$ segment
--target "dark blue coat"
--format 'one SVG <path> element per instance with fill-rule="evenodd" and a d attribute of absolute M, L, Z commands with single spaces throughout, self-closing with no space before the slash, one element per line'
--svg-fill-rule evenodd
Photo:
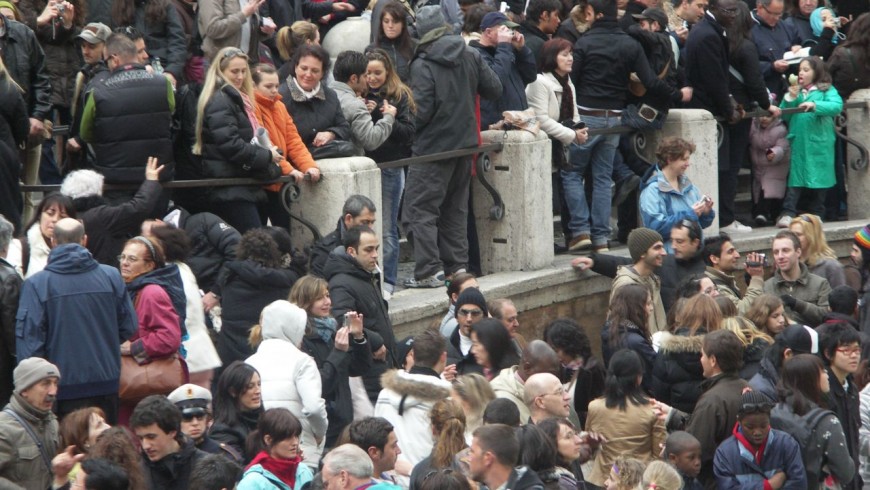
<path fill-rule="evenodd" d="M 138 329 L 137 317 L 121 276 L 116 268 L 98 263 L 87 249 L 77 244 L 66 244 L 51 250 L 46 268 L 25 281 L 21 291 L 16 327 L 16 350 L 19 361 L 31 357 L 42 357 L 55 364 L 61 373 L 58 399 L 62 400 L 116 394 L 119 388 L 120 364 L 120 344 L 129 339 Z"/>
<path fill-rule="evenodd" d="M 753 11 L 752 16 L 755 22 L 751 32 L 752 39 L 757 48 L 760 66 L 767 88 L 778 96 L 778 100 L 782 100 L 782 96 L 787 85 L 782 73 L 773 70 L 773 62 L 782 59 L 784 53 L 789 52 L 792 46 L 802 44 L 798 31 L 792 24 L 780 21 L 775 26 L 771 27 L 762 20 Z"/>
<path fill-rule="evenodd" d="M 518 51 L 509 43 L 500 43 L 495 47 L 484 46 L 476 41 L 472 41 L 469 46 L 478 50 L 483 60 L 496 74 L 501 81 L 503 88 L 501 97 L 494 100 L 481 99 L 480 103 L 481 119 L 481 129 L 486 130 L 490 125 L 503 119 L 502 112 L 510 110 L 524 110 L 528 108 L 528 103 L 525 91 L 525 87 L 536 80 L 537 75 L 534 55 L 527 45 Z"/>
<path fill-rule="evenodd" d="M 722 442 L 716 451 L 714 459 L 714 469 L 718 490 L 740 489 L 744 490 L 763 489 L 765 481 L 779 472 L 785 472 L 787 480 L 781 489 L 785 490 L 807 489 L 806 475 L 798 443 L 789 434 L 771 428 L 760 462 L 757 462 L 752 453 L 737 437 L 743 438 L 737 426 L 733 435 Z"/>

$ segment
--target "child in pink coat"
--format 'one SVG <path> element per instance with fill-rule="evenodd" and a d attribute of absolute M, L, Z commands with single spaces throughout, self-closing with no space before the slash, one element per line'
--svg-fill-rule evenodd
<path fill-rule="evenodd" d="M 754 118 L 750 133 L 750 156 L 752 164 L 753 177 L 752 188 L 753 212 L 757 226 L 767 226 L 771 220 L 776 218 L 780 213 L 785 192 L 789 170 L 790 154 L 790 144 L 787 138 L 788 130 L 782 121 L 778 118 L 765 116 Z"/>

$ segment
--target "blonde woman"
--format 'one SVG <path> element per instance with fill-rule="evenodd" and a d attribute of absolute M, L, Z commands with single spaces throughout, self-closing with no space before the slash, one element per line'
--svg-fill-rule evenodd
<path fill-rule="evenodd" d="M 12 223 L 17 233 L 21 231 L 21 214 L 19 210 L 22 206 L 20 183 L 20 173 L 17 149 L 27 138 L 30 127 L 29 117 L 22 90 L 9 74 L 1 58 L 0 61 L 0 213 Z"/>
<path fill-rule="evenodd" d="M 775 340 L 769 335 L 760 330 L 749 320 L 744 317 L 735 316 L 723 319 L 722 324 L 722 329 L 731 331 L 736 334 L 744 346 L 743 365 L 739 373 L 741 378 L 747 381 L 753 377 L 758 371 L 765 352 Z"/>
<path fill-rule="evenodd" d="M 278 163 L 283 158 L 276 148 L 266 148 L 252 141 L 261 127 L 256 116 L 256 103 L 248 56 L 238 48 L 224 48 L 219 51 L 209 68 L 197 106 L 196 137 L 193 153 L 202 156 L 202 167 L 207 178 L 251 177 L 266 180 L 273 180 L 281 175 L 281 169 Z M 261 186 L 230 186 L 210 189 L 209 199 L 213 212 L 243 234 L 250 229 L 262 226 L 261 209 L 266 203 L 266 194 Z"/>
<path fill-rule="evenodd" d="M 801 262 L 806 265 L 811 273 L 827 279 L 830 284 L 831 288 L 846 284 L 844 271 L 835 253 L 827 243 L 822 226 L 822 221 L 817 215 L 809 214 L 802 214 L 790 220 L 789 229 L 799 237 L 801 248 Z"/>

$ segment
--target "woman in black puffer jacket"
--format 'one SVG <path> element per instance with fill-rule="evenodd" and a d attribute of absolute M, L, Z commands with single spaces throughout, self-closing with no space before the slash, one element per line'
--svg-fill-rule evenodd
<path fill-rule="evenodd" d="M 660 345 L 653 369 L 653 394 L 655 399 L 686 413 L 692 413 L 696 403 L 702 392 L 701 385 L 704 380 L 703 369 L 700 360 L 704 334 L 720 329 L 721 319 L 721 312 L 715 300 L 704 294 L 697 294 L 686 301 L 677 316 L 677 324 L 682 326 L 675 329 L 674 333 L 663 333 L 658 339 Z"/>
<path fill-rule="evenodd" d="M 255 112 L 255 101 L 252 78 L 248 69 L 248 58 L 239 48 L 224 48 L 218 53 L 209 69 L 197 106 L 196 138 L 193 153 L 201 156 L 203 170 L 206 178 L 251 177 L 269 181 L 280 176 L 281 170 L 278 164 L 282 157 L 275 149 L 268 149 L 251 142 L 259 126 Z M 208 200 L 214 212 L 241 233 L 263 225 L 261 209 L 266 203 L 266 195 L 261 185 L 217 187 L 211 190 Z"/>

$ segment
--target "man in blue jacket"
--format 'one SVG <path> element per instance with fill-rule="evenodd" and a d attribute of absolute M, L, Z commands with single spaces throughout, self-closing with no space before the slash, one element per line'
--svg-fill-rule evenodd
<path fill-rule="evenodd" d="M 105 412 L 107 422 L 113 425 L 117 422 L 120 367 L 120 344 L 129 339 L 138 328 L 136 313 L 119 272 L 116 268 L 98 263 L 84 246 L 87 239 L 83 225 L 74 219 L 66 218 L 56 223 L 52 240 L 52 249 L 45 269 L 25 281 L 21 293 L 16 327 L 17 337 L 16 350 L 18 359 L 37 357 L 45 358 L 57 366 L 65 374 L 59 385 L 56 412 L 59 418 L 79 408 L 93 406 L 99 407 Z"/>

